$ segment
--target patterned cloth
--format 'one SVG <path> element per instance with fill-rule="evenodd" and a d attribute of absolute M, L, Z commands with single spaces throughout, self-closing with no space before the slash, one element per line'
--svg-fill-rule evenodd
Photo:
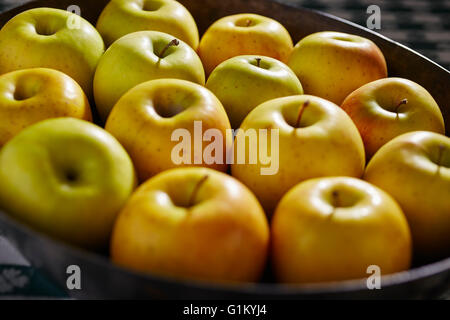
<path fill-rule="evenodd" d="M 351 21 L 366 27 L 367 19 L 370 15 L 366 13 L 368 6 L 373 5 L 379 6 L 381 10 L 381 30 L 374 30 L 419 52 L 443 66 L 450 71 L 450 0 L 337 0 L 277 0 L 279 1 L 325 12 Z"/>

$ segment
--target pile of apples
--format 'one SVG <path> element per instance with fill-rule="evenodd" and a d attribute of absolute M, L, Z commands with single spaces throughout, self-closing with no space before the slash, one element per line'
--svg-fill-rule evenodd
<path fill-rule="evenodd" d="M 285 283 L 305 283 L 344 280 L 367 277 L 368 266 L 377 265 L 383 275 L 409 269 L 413 255 L 420 261 L 435 260 L 450 255 L 450 138 L 446 137 L 443 117 L 433 97 L 424 88 L 410 80 L 387 77 L 387 65 L 381 50 L 371 41 L 359 36 L 330 31 L 310 34 L 294 46 L 288 30 L 271 18 L 246 13 L 225 17 L 213 23 L 200 40 L 195 20 L 184 6 L 173 0 L 112 0 L 102 11 L 95 28 L 85 19 L 65 11 L 51 8 L 35 8 L 14 16 L 0 31 L 0 208 L 17 219 L 64 242 L 92 250 L 109 248 L 113 262 L 131 269 L 165 276 L 220 282 L 257 282 L 269 263 L 277 281 Z M 270 143 L 256 154 L 259 139 L 235 146 L 229 130 L 241 128 L 242 132 L 266 130 Z M 192 153 L 177 149 L 180 140 L 172 139 L 175 131 L 182 128 L 196 136 L 196 123 L 201 123 L 202 142 L 192 140 Z M 269 165 L 262 154 L 279 156 L 275 172 L 262 174 Z M 226 158 L 230 148 L 246 157 L 247 161 L 229 163 Z M 173 154 L 180 151 L 185 163 L 174 163 Z M 212 140 L 222 146 L 211 151 Z"/>

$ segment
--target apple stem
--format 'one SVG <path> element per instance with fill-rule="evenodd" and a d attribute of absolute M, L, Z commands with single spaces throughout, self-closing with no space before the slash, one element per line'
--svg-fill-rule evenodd
<path fill-rule="evenodd" d="M 303 104 L 301 108 L 299 110 L 297 118 L 295 127 L 298 128 L 299 128 L 300 122 L 305 109 L 309 106 L 310 102 L 309 100 L 306 100 Z"/>
<path fill-rule="evenodd" d="M 180 42 L 178 41 L 180 40 L 174 39 L 168 43 L 163 49 L 160 53 L 159 56 L 160 60 L 161 59 L 165 56 L 164 55 L 168 49 L 172 46 L 178 46 Z"/>
<path fill-rule="evenodd" d="M 262 58 L 257 58 L 256 57 L 257 67 L 260 67 L 261 59 Z"/>
<path fill-rule="evenodd" d="M 398 116 L 398 111 L 399 107 L 403 105 L 408 103 L 408 101 L 405 97 L 405 99 L 403 99 L 399 102 L 395 108 L 395 112 L 397 113 Z"/>
<path fill-rule="evenodd" d="M 443 144 L 440 144 L 439 147 L 438 159 L 437 163 L 438 167 L 438 171 L 440 170 L 441 164 L 441 163 L 443 156 L 445 148 Z"/>
<path fill-rule="evenodd" d="M 335 207 L 339 207 L 341 206 L 340 199 L 338 191 L 334 190 L 332 193 L 334 204 Z"/>
<path fill-rule="evenodd" d="M 201 178 L 197 183 L 195 186 L 193 191 L 189 200 L 188 206 L 190 207 L 192 206 L 194 202 L 200 187 L 201 187 L 204 182 L 208 179 L 209 175 L 207 174 Z"/>
<path fill-rule="evenodd" d="M 249 27 L 251 25 L 252 21 L 253 20 L 247 19 L 246 22 L 246 26 Z"/>

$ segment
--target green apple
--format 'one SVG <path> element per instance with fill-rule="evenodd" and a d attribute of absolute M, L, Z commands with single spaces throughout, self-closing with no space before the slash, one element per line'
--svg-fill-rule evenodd
<path fill-rule="evenodd" d="M 10 139 L 24 128 L 39 121 L 50 118 L 63 117 L 72 117 L 91 121 L 92 117 L 89 103 L 84 93 L 79 85 L 71 78 L 63 73 L 53 69 L 43 68 L 32 68 L 30 69 L 18 70 L 0 76 L 0 147 L 4 145 Z"/>
<path fill-rule="evenodd" d="M 224 61 L 235 56 L 244 55 L 260 55 L 274 58 L 286 63 L 293 49 L 293 42 L 287 30 L 278 22 L 270 18 L 255 14 L 246 13 L 228 16 L 220 19 L 212 24 L 205 33 L 202 38 L 199 45 L 198 50 L 199 55 L 204 65 L 205 70 L 208 75 L 212 72 L 214 68 Z"/>
<path fill-rule="evenodd" d="M 121 37 L 132 32 L 148 30 L 167 33 L 185 42 L 195 50 L 197 49 L 199 41 L 199 33 L 195 22 L 192 16 L 186 8 L 178 2 L 173 0 L 111 0 L 101 13 L 96 25 L 97 29 L 108 46 Z"/>
<path fill-rule="evenodd" d="M 89 122 L 72 118 L 48 119 L 30 126 L 22 131 L 7 143 L 0 151 L 0 207 L 14 217 L 36 229 L 72 244 L 92 249 L 99 249 L 107 246 L 115 218 L 133 190 L 135 183 L 135 176 L 132 162 L 125 150 L 112 136 L 101 128 Z"/>
<path fill-rule="evenodd" d="M 101 36 L 90 23 L 76 14 L 63 10 L 48 8 L 38 8 L 28 10 L 17 15 L 7 22 L 0 31 L 0 74 L 25 68 L 44 67 L 56 69 L 65 73 L 74 79 L 81 86 L 89 98 L 92 94 L 92 81 L 97 64 L 104 51 L 104 45 Z"/>
<path fill-rule="evenodd" d="M 210 91 L 202 86 L 186 80 L 169 79 L 152 80 L 141 84 L 128 91 L 115 105 L 106 123 L 105 129 L 117 138 L 129 153 L 136 167 L 140 182 L 164 170 L 180 166 L 192 165 L 205 166 L 222 171 L 227 171 L 226 157 L 228 148 L 232 146 L 232 135 L 226 133 L 230 128 L 229 120 L 221 103 Z M 207 131 L 216 130 L 217 134 L 213 143 L 220 143 L 219 149 L 211 153 L 211 157 L 204 157 L 211 142 L 203 138 Z M 183 146 L 183 142 L 189 145 L 185 148 L 190 150 L 185 163 L 180 163 L 174 159 L 173 153 L 177 151 L 177 145 Z M 173 135 L 183 130 L 189 137 Z"/>
<path fill-rule="evenodd" d="M 368 82 L 387 77 L 387 68 L 385 59 L 380 49 L 371 40 L 358 36 L 344 33 L 327 31 L 310 34 L 297 43 L 289 59 L 288 65 L 298 76 L 303 86 L 305 93 L 318 96 L 340 105 L 347 95 Z"/>
<path fill-rule="evenodd" d="M 294 73 L 283 63 L 273 58 L 262 56 L 247 55 L 234 57 L 222 63 L 212 72 L 205 86 L 209 89 L 217 96 L 224 106 L 226 110 L 233 128 L 239 128 L 241 123 L 250 111 L 263 102 L 276 98 L 303 94 L 303 90 L 300 82 Z"/>
<path fill-rule="evenodd" d="M 445 134 L 445 129 L 443 117 L 437 104 L 433 98 L 426 89 L 414 82 L 406 79 L 398 78 L 387 78 L 374 81 L 367 84 L 354 91 L 346 98 L 341 106 L 352 119 L 358 128 L 362 137 L 365 147 L 367 158 L 372 157 L 379 148 L 390 140 L 397 136 L 407 132 L 422 130 Z"/>
<path fill-rule="evenodd" d="M 129 34 L 114 42 L 100 59 L 94 78 L 94 95 L 97 108 L 101 118 L 105 120 L 115 104 L 123 94 L 133 87 L 145 81 L 163 78 L 173 78 L 191 81 L 203 85 L 205 84 L 205 76 L 201 61 L 196 53 L 190 46 L 168 34 L 154 31 L 141 31 Z"/>
<path fill-rule="evenodd" d="M 411 228 L 415 253 L 419 258 L 430 259 L 447 258 L 450 254 L 450 138 L 433 132 L 418 131 L 401 135 L 395 138 L 382 147 L 369 162 L 364 175 L 364 179 L 383 189 L 394 197 L 403 209 Z"/>
<path fill-rule="evenodd" d="M 115 224 L 110 247 L 112 261 L 122 266 L 138 271 L 184 279 L 193 279 L 217 282 L 253 282 L 259 279 L 265 266 L 269 243 L 269 228 L 267 220 L 260 205 L 252 193 L 241 183 L 228 175 L 206 168 L 177 168 L 160 173 L 139 187 L 122 210 Z"/>
<path fill-rule="evenodd" d="M 311 178 L 329 176 L 342 176 L 361 177 L 364 171 L 365 161 L 363 142 L 357 129 L 347 114 L 340 108 L 327 100 L 308 95 L 300 95 L 270 100 L 258 106 L 245 118 L 235 139 L 235 151 L 236 157 L 232 167 L 232 175 L 249 187 L 255 194 L 270 217 L 281 198 L 289 189 L 300 182 Z M 263 130 L 268 130 L 266 134 L 270 141 L 264 151 L 263 135 L 259 134 L 259 139 L 251 139 L 251 130 L 259 132 Z M 262 174 L 268 166 L 261 154 L 271 155 L 274 162 L 278 161 L 278 166 L 271 164 L 272 172 Z M 260 154 L 252 164 L 251 157 Z M 278 139 L 271 139 L 274 134 L 278 135 Z M 245 161 L 239 160 L 245 154 Z"/>
<path fill-rule="evenodd" d="M 378 266 L 382 275 L 403 271 L 410 267 L 412 251 L 411 235 L 407 221 L 399 205 L 386 193 L 380 189 L 359 179 L 344 177 L 315 178 L 298 184 L 283 197 L 275 212 L 271 225 L 271 233 L 272 247 L 271 256 L 276 275 L 280 282 L 291 283 L 309 283 L 347 280 L 367 277 L 368 266 Z"/>

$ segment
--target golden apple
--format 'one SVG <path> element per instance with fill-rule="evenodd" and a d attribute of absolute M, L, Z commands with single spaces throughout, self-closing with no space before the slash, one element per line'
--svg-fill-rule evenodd
<path fill-rule="evenodd" d="M 212 72 L 205 86 L 209 89 L 219 98 L 228 114 L 232 127 L 237 129 L 250 111 L 263 102 L 276 98 L 303 94 L 303 90 L 300 82 L 294 73 L 283 63 L 278 60 L 269 57 L 261 56 L 248 55 L 234 57 L 222 63 Z"/>
<path fill-rule="evenodd" d="M 25 11 L 17 15 L 7 22 L 0 31 L 0 74 L 21 69 L 37 67 L 43 67 L 56 69 L 65 73 L 78 82 L 89 98 L 92 94 L 92 81 L 97 64 L 104 51 L 104 45 L 101 36 L 89 22 L 76 14 L 63 10 L 48 8 L 38 8 Z"/>
<path fill-rule="evenodd" d="M 274 58 L 286 63 L 293 49 L 293 42 L 287 30 L 278 22 L 270 18 L 255 14 L 246 13 L 228 16 L 220 19 L 211 25 L 202 37 L 198 48 L 198 52 L 204 66 L 206 73 L 210 74 L 214 68 L 224 61 L 235 56 L 244 55 L 261 55 Z"/>
<path fill-rule="evenodd" d="M 232 135 L 225 132 L 231 128 L 225 111 L 219 100 L 207 89 L 195 83 L 183 80 L 173 79 L 161 79 L 145 82 L 135 87 L 125 94 L 114 107 L 106 123 L 105 129 L 117 138 L 129 153 L 136 167 L 141 182 L 164 170 L 180 166 L 204 166 L 223 171 L 227 170 L 226 156 L 228 147 L 232 145 Z M 206 133 L 212 130 L 216 131 L 217 135 L 209 142 L 205 137 Z M 209 153 L 209 147 L 213 142 L 217 147 Z M 181 161 L 176 160 L 179 153 L 183 153 Z M 188 146 L 178 150 L 177 146 L 183 147 L 183 142 Z"/>
<path fill-rule="evenodd" d="M 271 230 L 272 247 L 271 251 L 273 264 L 278 281 L 289 283 L 309 283 L 347 280 L 367 277 L 368 266 L 379 266 L 382 275 L 407 270 L 411 262 L 411 236 L 408 224 L 399 206 L 387 193 L 368 183 L 354 178 L 341 177 L 309 179 L 297 185 L 284 196 L 277 208 L 272 221 Z"/>
<path fill-rule="evenodd" d="M 196 53 L 190 46 L 168 34 L 154 31 L 142 31 L 129 34 L 121 38 L 112 44 L 101 58 L 94 77 L 94 95 L 97 108 L 101 118 L 105 120 L 115 104 L 124 93 L 140 83 L 151 80 L 165 78 L 173 78 L 191 81 L 203 85 L 205 84 L 205 76 L 201 61 Z"/>
<path fill-rule="evenodd" d="M 450 254 L 450 138 L 433 132 L 418 131 L 401 135 L 395 138 L 382 147 L 374 156 L 369 163 L 364 174 L 364 179 L 383 189 L 395 198 L 402 208 L 410 224 L 415 252 L 419 258 L 430 259 L 447 258 Z"/>
<path fill-rule="evenodd" d="M 11 72 L 0 76 L 0 147 L 27 126 L 48 118 L 65 117 L 72 117 L 90 121 L 92 120 L 91 112 L 88 100 L 80 87 L 73 79 L 61 72 L 52 69 L 42 68 L 33 68 L 21 70 Z"/>
<path fill-rule="evenodd" d="M 294 71 L 301 81 L 305 93 L 321 97 L 340 105 L 347 95 L 366 83 L 387 77 L 387 68 L 385 59 L 379 48 L 370 40 L 359 36 L 336 32 L 317 32 L 307 36 L 297 43 L 289 59 L 288 66 Z"/>
<path fill-rule="evenodd" d="M 328 101 L 317 97 L 306 95 L 301 95 L 274 99 L 266 102 L 257 107 L 245 118 L 235 139 L 235 158 L 232 167 L 232 175 L 242 182 L 254 192 L 269 216 L 270 216 L 281 198 L 289 189 L 300 182 L 311 178 L 329 176 L 342 176 L 361 177 L 364 171 L 365 159 L 363 143 L 358 131 L 348 115 L 336 105 Z M 269 166 L 261 155 L 272 156 L 272 162 Z M 260 130 L 267 130 L 267 144 L 263 144 L 265 137 Z M 256 138 L 252 138 L 252 130 L 256 132 Z M 269 168 L 273 169 L 263 174 L 263 170 Z M 272 139 L 274 134 L 278 135 L 277 139 Z"/>
<path fill-rule="evenodd" d="M 14 217 L 36 229 L 72 244 L 92 249 L 106 249 L 116 216 L 125 204 L 135 185 L 135 177 L 133 165 L 125 150 L 111 135 L 101 128 L 89 122 L 72 118 L 60 118 L 45 120 L 30 126 L 22 131 L 7 143 L 0 151 L 0 207 Z"/>
<path fill-rule="evenodd" d="M 96 27 L 99 32 L 108 46 L 121 37 L 132 32 L 148 30 L 167 33 L 185 42 L 195 50 L 197 49 L 199 41 L 199 36 L 196 24 L 192 16 L 186 8 L 178 2 L 173 0 L 112 0 L 107 5 L 102 12 L 97 22 Z"/>
<path fill-rule="evenodd" d="M 269 242 L 269 229 L 267 220 L 261 207 L 252 193 L 238 181 L 227 175 L 207 168 L 177 168 L 159 174 L 141 185 L 121 212 L 114 227 L 111 243 L 111 258 L 115 263 L 135 270 L 183 279 L 190 278 L 219 282 L 251 282 L 259 279 L 265 266 Z"/>
<path fill-rule="evenodd" d="M 387 78 L 374 81 L 367 84 L 354 91 L 346 98 L 341 106 L 353 120 L 361 134 L 365 147 L 367 157 L 371 158 L 380 147 L 393 138 L 407 132 L 422 130 L 445 134 L 445 129 L 443 117 L 437 104 L 433 98 L 426 89 L 414 82 L 406 79 L 398 78 Z"/>

